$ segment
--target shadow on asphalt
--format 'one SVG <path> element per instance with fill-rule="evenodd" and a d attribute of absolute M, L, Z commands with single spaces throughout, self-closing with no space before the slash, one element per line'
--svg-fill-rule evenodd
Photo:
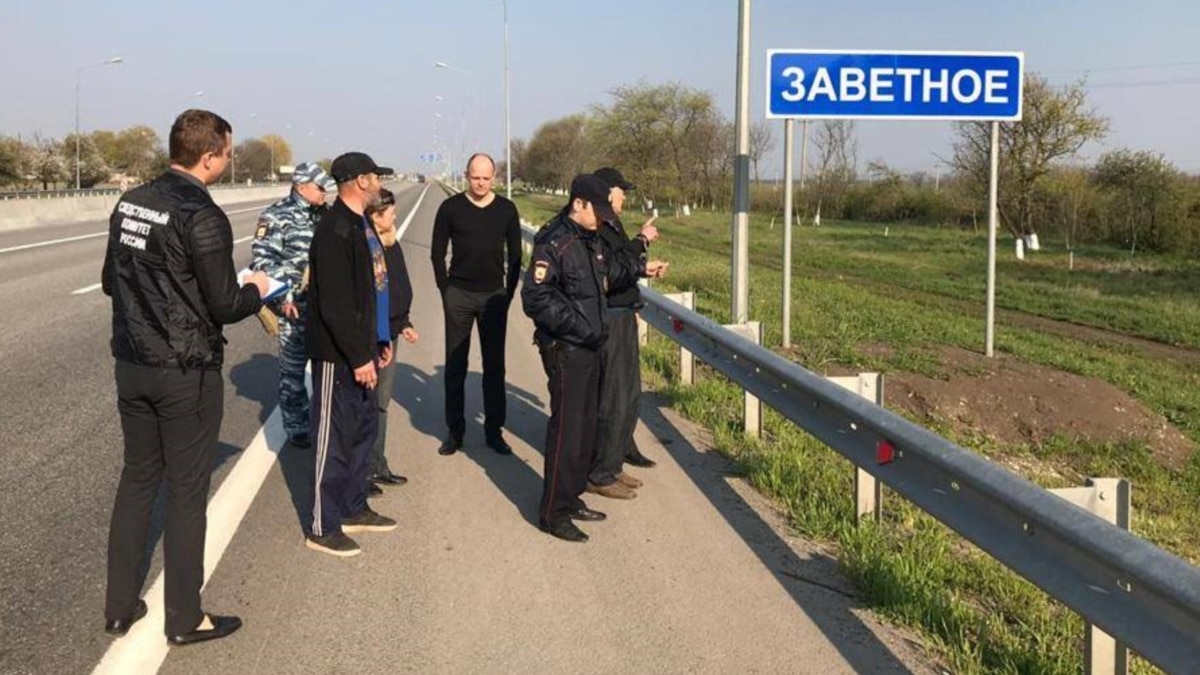
<path fill-rule="evenodd" d="M 277 402 L 278 388 L 278 357 L 274 354 L 257 353 L 229 369 L 229 381 L 235 386 L 237 396 L 261 404 L 257 419 L 264 424 Z"/>
<path fill-rule="evenodd" d="M 475 462 L 532 527 L 537 525 L 537 506 L 541 497 L 543 481 L 540 474 L 517 456 L 499 456 L 483 443 L 482 378 L 480 373 L 469 372 L 466 379 L 466 405 L 468 425 L 461 454 Z M 445 437 L 443 366 L 436 366 L 433 373 L 426 373 L 409 364 L 398 362 L 393 398 L 407 413 L 411 427 L 429 439 L 418 448 L 405 448 L 402 452 L 435 452 Z M 506 384 L 507 403 L 505 433 L 511 438 L 517 438 L 542 453 L 547 419 L 541 398 L 511 383 Z M 403 474 L 404 456 L 395 457 L 394 452 L 389 461 L 395 471 Z"/>
<path fill-rule="evenodd" d="M 735 470 L 732 462 L 715 452 L 700 453 L 661 411 L 670 405 L 660 396 L 645 391 L 640 401 L 640 418 L 716 510 L 738 534 L 795 602 L 822 632 L 856 673 L 883 672 L 912 673 L 852 611 L 863 607 L 852 595 L 852 588 L 841 576 L 835 559 L 819 553 L 808 559 L 801 558 L 726 480 Z M 645 453 L 654 459 L 653 451 Z"/>

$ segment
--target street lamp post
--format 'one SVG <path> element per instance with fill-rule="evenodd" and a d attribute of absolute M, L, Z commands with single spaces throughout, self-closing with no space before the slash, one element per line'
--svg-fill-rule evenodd
<path fill-rule="evenodd" d="M 81 75 L 83 71 L 91 68 L 100 67 L 122 63 L 123 59 L 119 56 L 115 56 L 103 62 L 83 66 L 76 69 L 75 86 L 75 160 L 76 190 L 81 189 L 80 126 L 80 85 Z"/>
<path fill-rule="evenodd" d="M 509 57 L 509 41 L 507 0 L 503 0 L 504 48 L 504 78 L 505 100 L 505 149 L 506 175 L 505 179 L 506 191 L 506 198 L 511 201 L 512 195 L 511 166 L 511 134 L 510 111 L 510 80 Z"/>

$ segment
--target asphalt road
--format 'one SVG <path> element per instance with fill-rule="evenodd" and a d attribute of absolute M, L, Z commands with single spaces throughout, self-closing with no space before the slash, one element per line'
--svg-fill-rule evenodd
<path fill-rule="evenodd" d="M 535 527 L 548 403 L 544 377 L 519 300 L 511 309 L 507 349 L 510 457 L 498 456 L 482 444 L 478 344 L 471 350 L 466 451 L 448 458 L 435 454 L 442 431 L 442 313 L 428 261 L 433 216 L 442 197 L 438 190 L 404 185 L 397 196 L 400 218 L 414 210 L 403 244 L 416 292 L 412 316 L 422 340 L 398 350 L 398 375 L 387 448 L 391 464 L 411 482 L 372 501 L 375 509 L 401 521 L 396 533 L 358 535 L 365 553 L 349 560 L 320 555 L 303 547 L 302 524 L 311 513 L 313 453 L 285 448 L 271 464 L 204 590 L 207 610 L 242 615 L 246 626 L 230 640 L 167 651 L 158 672 L 179 674 L 465 672 L 654 673 L 735 672 L 782 673 L 931 672 L 909 641 L 860 610 L 828 555 L 786 534 L 779 517 L 707 450 L 705 437 L 649 395 L 643 401 L 638 444 L 661 465 L 637 474 L 647 482 L 638 499 L 619 503 L 587 495 L 589 505 L 610 513 L 608 522 L 583 524 L 593 539 L 584 546 L 557 541 Z M 71 294 L 96 283 L 104 245 L 101 238 L 0 254 L 0 412 L 0 444 L 8 459 L 0 465 L 0 504 L 7 540 L 0 568 L 0 673 L 89 673 L 113 644 L 162 645 L 161 625 L 143 627 L 115 644 L 102 634 L 105 537 L 122 454 L 108 349 L 110 307 L 99 291 Z M 276 347 L 252 318 L 227 330 L 226 412 L 213 490 L 253 459 L 254 441 L 275 407 Z M 250 236 L 257 210 L 231 216 L 237 238 Z M 102 222 L 46 232 L 45 240 L 103 230 Z M 28 232 L 0 236 L 0 249 L 32 242 Z M 158 575 L 162 551 L 156 551 L 147 579 Z M 249 259 L 245 242 L 235 255 L 239 267 Z"/>

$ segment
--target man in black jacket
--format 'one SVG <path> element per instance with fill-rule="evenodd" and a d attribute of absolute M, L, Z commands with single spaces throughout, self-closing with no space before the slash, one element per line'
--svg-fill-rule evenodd
<path fill-rule="evenodd" d="M 595 439 L 599 365 L 599 351 L 607 336 L 604 318 L 606 308 L 605 291 L 611 284 L 624 285 L 637 277 L 637 268 L 607 256 L 607 249 L 595 234 L 602 220 L 613 217 L 608 207 L 609 188 L 601 179 L 589 174 L 577 176 L 572 183 L 570 203 L 538 233 L 522 291 L 523 310 L 536 323 L 535 337 L 547 375 L 551 407 L 544 452 L 544 489 L 539 510 L 539 528 L 553 536 L 569 541 L 584 542 L 589 538 L 571 520 L 603 520 L 605 514 L 588 509 L 580 498 L 586 486 Z"/>
<path fill-rule="evenodd" d="M 465 430 L 465 386 L 472 329 L 478 323 L 482 356 L 482 383 L 485 419 L 485 443 L 499 454 L 508 455 L 513 452 L 501 434 L 506 418 L 505 375 L 505 348 L 508 308 L 515 293 L 521 265 L 520 223 L 517 209 L 512 202 L 496 194 L 492 188 L 495 166 L 491 156 L 477 152 L 467 163 L 468 190 L 443 201 L 436 214 L 431 245 L 431 255 L 436 283 L 442 295 L 445 320 L 445 368 L 444 373 L 445 413 L 448 433 L 438 452 L 450 456 L 462 447 Z M 452 247 L 452 258 L 447 271 L 446 258 L 448 246 Z"/>
<path fill-rule="evenodd" d="M 206 527 L 206 505 L 223 408 L 223 326 L 257 313 L 269 282 L 262 272 L 252 274 L 239 286 L 232 262 L 233 237 L 230 222 L 206 190 L 225 171 L 231 159 L 232 129 L 228 122 L 210 111 L 187 110 L 175 120 L 169 136 L 170 169 L 156 179 L 123 195 L 113 211 L 102 273 L 102 290 L 112 298 L 112 343 L 119 410 L 124 437 L 124 465 L 115 501 L 108 543 L 108 573 L 105 632 L 120 637 L 148 610 L 138 597 L 152 506 L 164 475 L 168 484 L 164 526 L 165 628 L 169 644 L 182 645 L 226 636 L 241 627 L 241 619 L 207 614 L 200 607 Z"/>
<path fill-rule="evenodd" d="M 380 199 L 380 176 L 393 174 L 393 169 L 378 166 L 365 153 L 349 152 L 334 159 L 330 172 L 338 186 L 338 199 L 317 223 L 309 253 L 309 312 L 306 333 L 312 365 L 313 387 L 311 428 L 316 434 L 316 479 L 313 521 L 306 543 L 310 549 L 342 557 L 357 555 L 362 549 L 345 533 L 395 530 L 398 523 L 373 511 L 366 503 L 369 459 L 378 429 L 376 402 L 377 367 L 386 366 L 392 358 L 388 297 L 389 287 L 384 249 L 364 212 Z"/>
<path fill-rule="evenodd" d="M 641 486 L 641 481 L 625 473 L 622 466 L 625 462 L 642 467 L 652 467 L 656 464 L 639 451 L 634 440 L 641 386 L 636 310 L 642 305 L 637 282 L 621 286 L 610 285 L 607 293 L 608 307 L 605 317 L 609 338 L 600 352 L 600 393 L 595 454 L 587 491 L 611 498 L 628 499 L 636 497 L 635 489 Z M 644 260 L 650 245 L 659 235 L 651 217 L 633 239 L 628 236 L 620 219 L 627 192 L 636 188 L 617 169 L 606 167 L 593 172 L 609 186 L 613 218 L 600 225 L 598 234 L 608 247 L 610 255 Z M 661 276 L 666 266 L 651 260 L 652 276 Z"/>

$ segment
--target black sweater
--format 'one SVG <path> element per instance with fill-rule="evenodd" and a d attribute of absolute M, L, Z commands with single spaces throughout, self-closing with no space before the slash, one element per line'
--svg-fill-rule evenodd
<path fill-rule="evenodd" d="M 373 265 L 365 232 L 363 218 L 338 199 L 317 223 L 309 253 L 309 312 L 306 335 L 309 356 L 314 360 L 342 363 L 353 369 L 366 365 L 377 356 L 376 315 Z"/>
<path fill-rule="evenodd" d="M 521 254 L 521 235 L 518 211 L 511 201 L 497 194 L 487 207 L 476 207 L 466 194 L 461 193 L 444 200 L 436 213 L 431 246 L 431 255 L 437 287 L 443 292 L 449 283 L 468 291 L 486 292 L 504 288 L 511 297 L 515 291 L 520 272 Z M 448 243 L 454 249 L 448 272 L 445 263 Z"/>

